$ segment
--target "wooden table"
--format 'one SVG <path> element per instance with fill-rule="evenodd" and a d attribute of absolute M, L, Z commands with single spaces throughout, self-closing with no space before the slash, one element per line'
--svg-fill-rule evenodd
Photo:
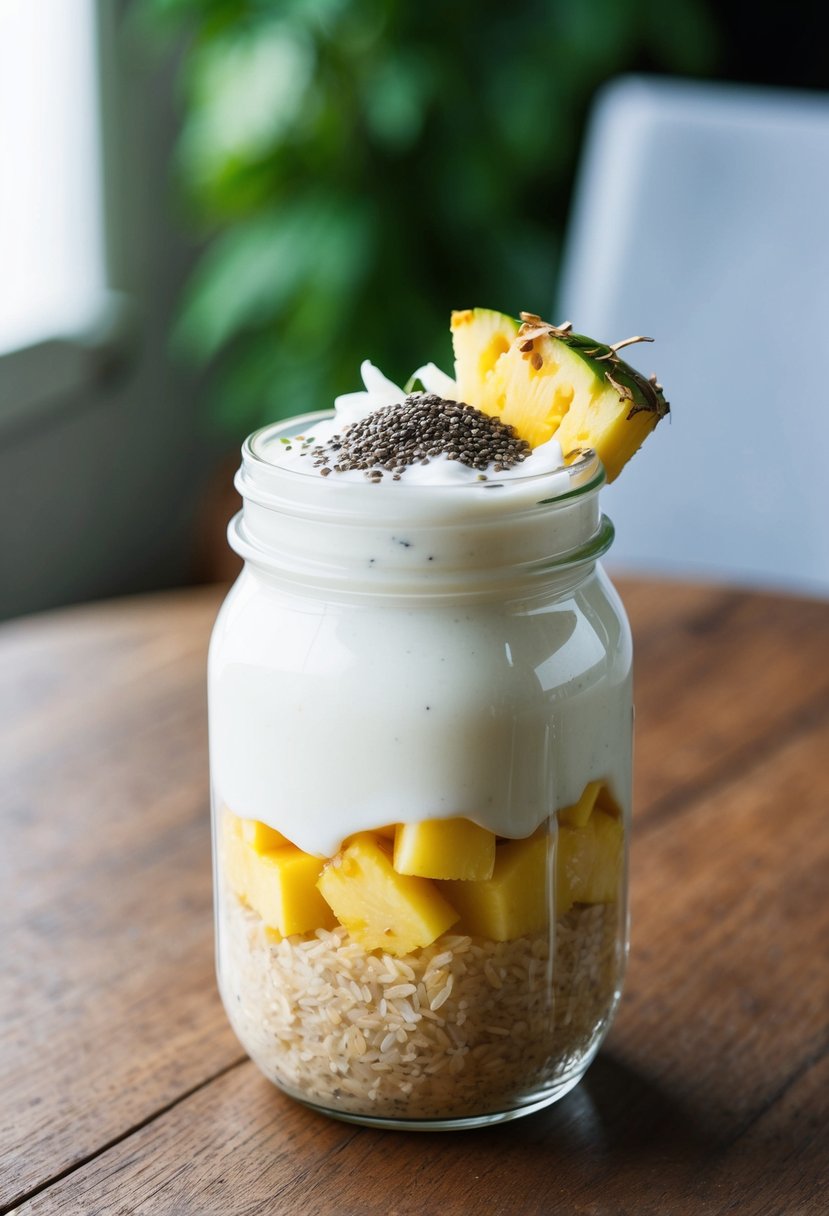
<path fill-rule="evenodd" d="M 585 1081 L 555 1108 L 495 1129 L 453 1134 L 384 1133 L 331 1121 L 292 1103 L 269 1085 L 244 1055 L 226 1024 L 213 981 L 204 680 L 205 648 L 220 594 L 213 589 L 105 604 L 13 623 L 0 631 L 2 774 L 3 953 L 2 1028 L 3 1159 L 0 1204 L 26 1213 L 368 1214 L 695 1213 L 825 1213 L 829 1098 L 827 1046 L 829 903 L 829 604 L 702 587 L 630 582 L 621 585 L 637 640 L 637 788 L 633 864 L 633 946 L 627 988 L 615 1026 Z"/>

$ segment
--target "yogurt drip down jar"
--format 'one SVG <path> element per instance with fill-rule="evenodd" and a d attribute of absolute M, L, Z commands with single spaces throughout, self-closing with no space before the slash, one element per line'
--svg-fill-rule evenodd
<path fill-rule="evenodd" d="M 264 1074 L 292 1097 L 338 1118 L 389 1127 L 470 1127 L 513 1118 L 548 1105 L 577 1084 L 604 1038 L 620 995 L 627 947 L 627 874 L 632 748 L 631 639 L 623 609 L 599 563 L 614 534 L 599 506 L 603 467 L 590 451 L 556 474 L 445 485 L 348 483 L 279 466 L 280 445 L 313 432 L 317 414 L 261 430 L 246 442 L 237 483 L 245 504 L 230 526 L 230 542 L 246 563 L 216 622 L 208 662 L 218 975 L 221 994 L 235 1033 Z"/>

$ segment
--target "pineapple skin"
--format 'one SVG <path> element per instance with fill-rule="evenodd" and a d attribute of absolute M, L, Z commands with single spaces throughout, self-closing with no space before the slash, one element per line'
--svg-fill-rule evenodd
<path fill-rule="evenodd" d="M 579 345 L 572 345 L 572 352 L 600 381 L 600 387 L 589 396 L 577 398 L 564 416 L 557 432 L 557 437 L 565 453 L 584 447 L 591 447 L 600 456 L 609 483 L 616 479 L 625 465 L 639 449 L 664 415 L 670 411 L 660 389 L 657 394 L 658 403 L 654 409 L 644 403 L 642 384 L 647 382 L 627 364 L 621 361 L 609 372 L 595 359 L 587 355 Z M 574 335 L 579 343 L 591 341 L 579 335 Z M 614 383 L 607 381 L 608 373 L 612 376 Z"/>

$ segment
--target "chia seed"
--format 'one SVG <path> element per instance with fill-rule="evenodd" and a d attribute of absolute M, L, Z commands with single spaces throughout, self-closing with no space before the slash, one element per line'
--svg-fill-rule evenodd
<path fill-rule="evenodd" d="M 496 459 L 495 470 L 501 472 L 523 462 L 531 452 L 531 446 L 517 435 L 512 427 L 466 403 L 443 399 L 434 394 L 419 393 L 409 395 L 401 403 L 380 408 L 348 427 L 326 444 L 313 448 L 314 464 L 322 474 L 361 469 L 372 483 L 380 482 L 384 471 L 394 471 L 393 480 L 398 480 L 407 467 L 417 464 L 428 464 L 430 457 L 443 455 L 472 469 L 485 469 Z M 329 468 L 332 452 L 336 452 L 336 464 Z"/>

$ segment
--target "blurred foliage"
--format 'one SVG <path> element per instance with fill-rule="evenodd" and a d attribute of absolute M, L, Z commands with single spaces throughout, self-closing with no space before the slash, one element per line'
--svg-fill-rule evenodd
<path fill-rule="evenodd" d="M 218 417 L 233 434 L 285 415 L 326 407 L 336 393 L 358 387 L 359 360 L 367 356 L 400 383 L 427 358 L 449 366 L 448 312 L 478 303 L 508 311 L 549 312 L 561 233 L 585 114 L 596 87 L 626 69 L 706 74 L 718 55 L 718 31 L 703 0 L 537 0 L 509 5 L 474 0 L 136 0 L 140 23 L 156 37 L 185 40 L 181 71 L 183 118 L 176 167 L 193 228 L 206 244 L 183 303 L 176 342 L 191 358 L 209 364 Z"/>

